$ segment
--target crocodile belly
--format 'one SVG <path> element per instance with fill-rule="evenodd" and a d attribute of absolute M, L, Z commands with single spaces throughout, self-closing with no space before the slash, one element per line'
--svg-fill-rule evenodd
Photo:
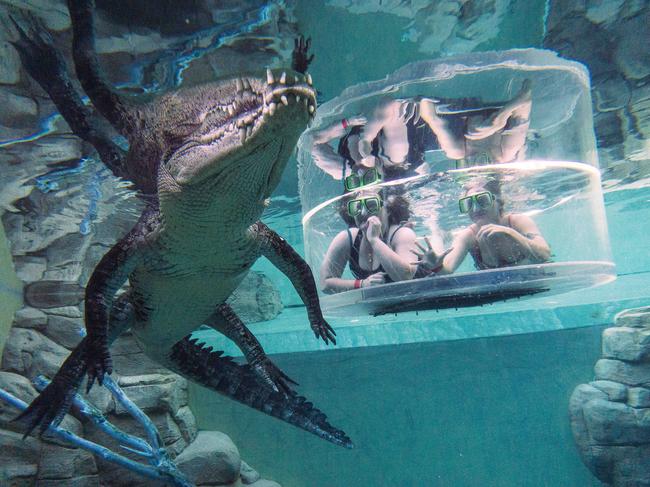
<path fill-rule="evenodd" d="M 162 278 L 156 275 L 138 276 L 137 284 L 133 286 L 137 312 L 137 322 L 133 330 L 135 335 L 147 354 L 160 361 L 159 354 L 166 354 L 171 347 L 184 337 L 200 327 L 214 311 L 216 306 L 224 302 L 238 286 L 245 276 L 246 272 L 236 274 L 212 272 L 193 275 Z"/>

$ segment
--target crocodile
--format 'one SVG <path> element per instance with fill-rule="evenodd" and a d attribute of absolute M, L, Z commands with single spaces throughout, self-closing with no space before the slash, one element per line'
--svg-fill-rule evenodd
<path fill-rule="evenodd" d="M 16 420 L 24 422 L 27 437 L 37 426 L 41 435 L 52 425 L 59 425 L 85 378 L 87 392 L 113 370 L 109 345 L 129 328 L 147 356 L 180 375 L 253 408 L 294 425 L 338 445 L 352 448 L 348 435 L 329 424 L 325 415 L 294 390 L 295 383 L 271 361 L 256 338 L 226 302 L 259 257 L 266 257 L 289 278 L 305 305 L 311 330 L 327 344 L 335 344 L 335 332 L 322 316 L 314 278 L 308 265 L 285 240 L 259 220 L 300 136 L 314 115 L 317 95 L 307 68 L 314 55 L 309 56 L 310 40 L 296 39 L 291 70 L 264 70 L 258 74 L 243 74 L 161 94 L 152 100 L 142 101 L 119 92 L 108 82 L 99 62 L 95 46 L 94 0 L 67 0 L 73 32 L 72 53 L 77 78 L 83 92 L 75 84 L 62 54 L 55 48 L 52 37 L 37 19 L 26 12 L 12 19 L 16 32 L 14 44 L 28 73 L 45 90 L 75 134 L 92 145 L 105 165 L 117 176 L 131 182 L 145 204 L 137 224 L 102 257 L 89 278 L 84 295 L 84 317 L 86 333 L 47 386 Z M 191 338 L 191 332 L 205 324 L 233 341 L 246 357 L 243 364 Z M 116 138 L 115 132 L 128 141 L 128 148 Z M 83 104 L 84 91 L 92 104 Z"/>

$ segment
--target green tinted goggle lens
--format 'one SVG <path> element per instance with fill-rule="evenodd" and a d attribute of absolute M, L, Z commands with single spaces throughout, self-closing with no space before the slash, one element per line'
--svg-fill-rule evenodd
<path fill-rule="evenodd" d="M 361 176 L 354 174 L 349 176 L 345 178 L 345 190 L 350 191 L 356 189 L 362 186 L 369 185 L 381 180 L 381 176 L 375 167 L 372 169 L 367 171 Z"/>
<path fill-rule="evenodd" d="M 461 213 L 468 213 L 473 209 L 485 209 L 491 207 L 494 202 L 494 195 L 490 192 L 483 192 L 464 197 L 459 200 L 459 209 Z"/>
<path fill-rule="evenodd" d="M 378 197 L 371 197 L 363 199 L 357 199 L 349 201 L 347 207 L 348 213 L 351 217 L 355 217 L 359 215 L 362 211 L 364 206 L 369 214 L 373 214 L 379 212 L 382 205 L 382 200 Z"/>

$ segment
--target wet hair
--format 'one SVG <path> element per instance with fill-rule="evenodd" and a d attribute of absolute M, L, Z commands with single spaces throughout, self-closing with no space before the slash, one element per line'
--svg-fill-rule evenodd
<path fill-rule="evenodd" d="M 347 210 L 348 202 L 355 198 L 355 193 L 350 192 L 345 194 L 339 201 L 339 203 L 337 211 L 340 217 L 341 217 L 348 227 L 355 227 L 356 223 L 354 218 L 350 216 Z"/>
<path fill-rule="evenodd" d="M 389 225 L 398 225 L 404 222 L 409 221 L 411 217 L 410 204 L 404 196 L 400 194 L 388 194 L 386 195 L 382 194 L 388 217 L 388 221 Z"/>

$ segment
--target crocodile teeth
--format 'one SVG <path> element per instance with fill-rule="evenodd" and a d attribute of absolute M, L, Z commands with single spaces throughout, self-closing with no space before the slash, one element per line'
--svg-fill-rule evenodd
<path fill-rule="evenodd" d="M 239 129 L 239 135 L 241 139 L 241 143 L 245 143 L 244 142 L 246 139 L 247 132 L 246 128 L 243 127 Z"/>
<path fill-rule="evenodd" d="M 267 84 L 271 85 L 274 84 L 275 80 L 273 74 L 271 70 L 267 68 L 266 72 L 267 80 Z"/>
<path fill-rule="evenodd" d="M 315 112 L 315 108 L 314 105 L 309 105 L 309 108 L 308 109 L 310 114 L 313 114 Z"/>
<path fill-rule="evenodd" d="M 311 75 L 308 72 L 306 75 L 306 81 L 308 85 L 312 86 L 313 82 Z"/>
<path fill-rule="evenodd" d="M 296 102 L 296 103 L 300 102 L 300 96 L 298 95 L 295 96 Z"/>
<path fill-rule="evenodd" d="M 234 107 L 232 105 L 228 105 L 227 108 L 227 110 L 230 116 L 232 116 L 235 112 Z"/>
<path fill-rule="evenodd" d="M 243 87 L 245 91 L 252 91 L 252 89 L 250 83 L 248 79 L 243 79 Z"/>
<path fill-rule="evenodd" d="M 246 136 L 249 137 L 252 135 L 253 128 L 250 126 L 249 125 L 246 129 Z"/>
<path fill-rule="evenodd" d="M 241 80 L 242 79 L 237 78 L 235 81 L 236 85 L 236 90 L 238 93 L 243 91 L 243 84 Z"/>
<path fill-rule="evenodd" d="M 286 72 L 283 72 L 280 78 L 280 83 L 282 84 L 286 84 L 287 78 Z"/>
<path fill-rule="evenodd" d="M 304 105 L 307 106 L 308 106 L 309 103 L 307 98 L 304 98 Z"/>
<path fill-rule="evenodd" d="M 287 97 L 284 95 L 282 95 L 280 99 L 283 104 L 283 105 L 288 106 L 289 103 Z"/>
<path fill-rule="evenodd" d="M 269 113 L 271 116 L 275 113 L 277 105 L 277 104 L 273 102 L 269 104 Z"/>
<path fill-rule="evenodd" d="M 270 111 L 269 110 L 268 106 L 265 105 L 262 110 L 263 115 L 264 114 L 266 114 Z"/>

